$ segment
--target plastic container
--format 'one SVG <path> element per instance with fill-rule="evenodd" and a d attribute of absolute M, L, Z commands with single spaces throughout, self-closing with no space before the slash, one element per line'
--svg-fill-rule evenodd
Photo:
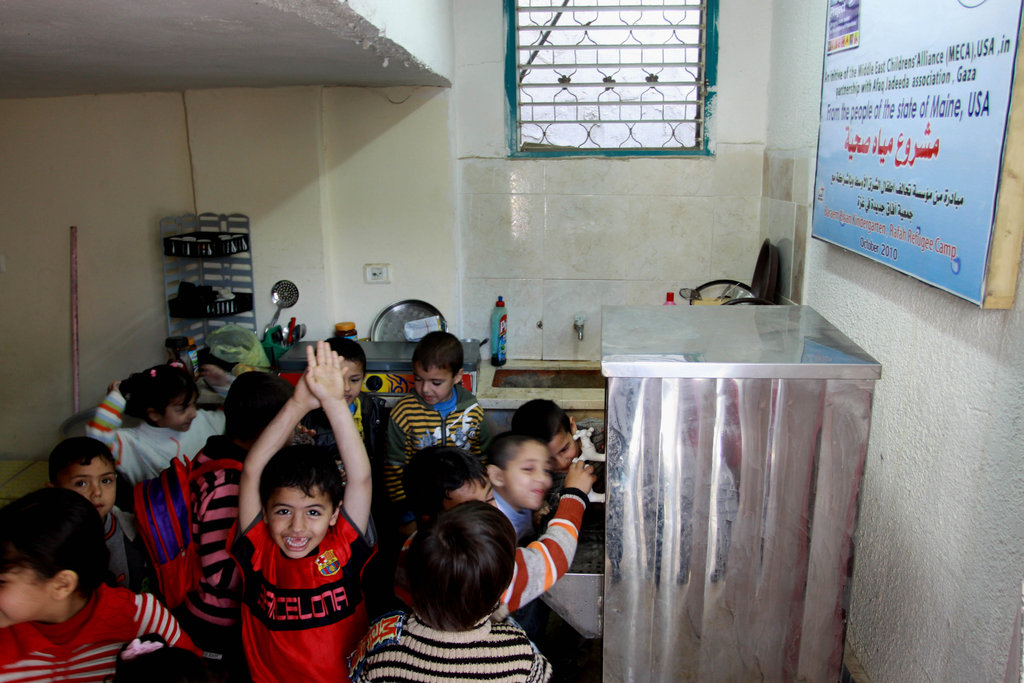
<path fill-rule="evenodd" d="M 668 306 L 673 306 L 677 305 L 675 298 L 675 293 L 670 291 L 666 293 L 666 297 L 663 305 Z"/>
<path fill-rule="evenodd" d="M 334 336 L 337 338 L 346 338 L 355 340 L 357 336 L 357 331 L 354 322 L 340 322 L 335 325 L 335 331 Z"/>
<path fill-rule="evenodd" d="M 172 336 L 165 339 L 165 344 L 170 362 L 180 362 L 187 371 L 191 372 L 193 377 L 198 376 L 198 351 L 193 338 L 184 336 Z"/>
<path fill-rule="evenodd" d="M 505 364 L 507 360 L 507 309 L 503 297 L 499 296 L 491 315 L 491 333 L 490 337 L 491 353 L 491 364 L 494 366 L 500 366 Z"/>

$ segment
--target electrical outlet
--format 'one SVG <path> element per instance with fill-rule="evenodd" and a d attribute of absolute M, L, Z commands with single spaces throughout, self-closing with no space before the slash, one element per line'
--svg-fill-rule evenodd
<path fill-rule="evenodd" d="M 364 281 L 369 284 L 388 284 L 391 282 L 390 275 L 390 264 L 364 264 Z"/>

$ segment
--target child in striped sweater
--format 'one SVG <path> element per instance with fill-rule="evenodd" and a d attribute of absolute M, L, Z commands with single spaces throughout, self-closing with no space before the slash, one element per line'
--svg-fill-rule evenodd
<path fill-rule="evenodd" d="M 29 494 L 0 510 L 0 547 L 4 550 L 0 565 L 0 680 L 31 682 L 74 680 L 80 683 L 103 683 L 114 673 L 116 656 L 123 645 L 144 634 L 157 633 L 169 644 L 198 652 L 167 609 L 151 594 L 135 594 L 125 588 L 112 588 L 101 583 L 108 567 L 101 520 L 92 504 L 83 496 L 64 488 L 45 488 Z"/>
<path fill-rule="evenodd" d="M 533 646 L 521 628 L 512 621 L 493 622 L 490 618 L 500 595 L 512 578 L 515 550 L 515 532 L 503 514 L 485 502 L 471 501 L 440 514 L 435 521 L 416 534 L 408 550 L 408 565 L 418 568 L 410 578 L 413 613 L 395 612 L 383 616 L 373 624 L 349 660 L 349 677 L 356 682 L 385 681 L 396 683 L 429 680 L 496 680 L 527 683 L 542 683 L 551 679 L 551 665 Z"/>
<path fill-rule="evenodd" d="M 558 509 L 540 536 L 526 546 L 515 548 L 513 576 L 500 598 L 509 612 L 515 611 L 543 594 L 568 570 L 576 551 L 580 526 L 588 503 L 587 496 L 595 480 L 592 468 L 583 462 L 570 464 Z M 475 500 L 495 505 L 493 489 L 481 462 L 463 449 L 439 446 L 425 449 L 412 458 L 405 471 L 405 486 L 411 506 L 421 527 L 427 526 L 437 515 L 462 503 Z M 403 547 L 395 580 L 397 596 L 410 605 L 411 596 L 408 589 L 415 566 L 408 563 L 405 557 L 414 535 Z"/>
<path fill-rule="evenodd" d="M 415 530 L 414 515 L 406 503 L 403 472 L 409 460 L 420 450 L 433 446 L 454 446 L 468 451 L 482 460 L 490 441 L 490 431 L 483 410 L 475 396 L 462 386 L 464 355 L 462 344 L 455 336 L 447 332 L 435 331 L 426 335 L 417 343 L 412 356 L 414 392 L 398 401 L 389 415 L 386 462 L 383 469 L 386 488 L 400 525 L 399 530 L 403 538 Z"/>

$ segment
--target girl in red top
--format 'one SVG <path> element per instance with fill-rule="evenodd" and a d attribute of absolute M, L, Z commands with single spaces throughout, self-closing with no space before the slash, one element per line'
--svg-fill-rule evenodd
<path fill-rule="evenodd" d="M 137 595 L 125 588 L 112 588 L 102 584 L 108 562 L 101 520 L 88 500 L 74 491 L 49 487 L 30 494 L 0 509 L 0 680 L 101 682 L 114 673 L 117 654 L 124 644 L 145 633 L 159 633 L 169 644 L 198 651 L 165 607 L 152 594 Z"/>

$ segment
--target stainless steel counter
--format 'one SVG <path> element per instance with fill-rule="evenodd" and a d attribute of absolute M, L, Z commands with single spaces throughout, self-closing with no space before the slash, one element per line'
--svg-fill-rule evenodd
<path fill-rule="evenodd" d="M 607 377 L 607 486 L 604 597 L 604 678 L 610 681 L 836 681 L 840 675 L 861 476 L 865 462 L 874 381 L 880 377 L 880 365 L 812 309 L 798 306 L 679 307 L 604 308 L 602 373 Z"/>

